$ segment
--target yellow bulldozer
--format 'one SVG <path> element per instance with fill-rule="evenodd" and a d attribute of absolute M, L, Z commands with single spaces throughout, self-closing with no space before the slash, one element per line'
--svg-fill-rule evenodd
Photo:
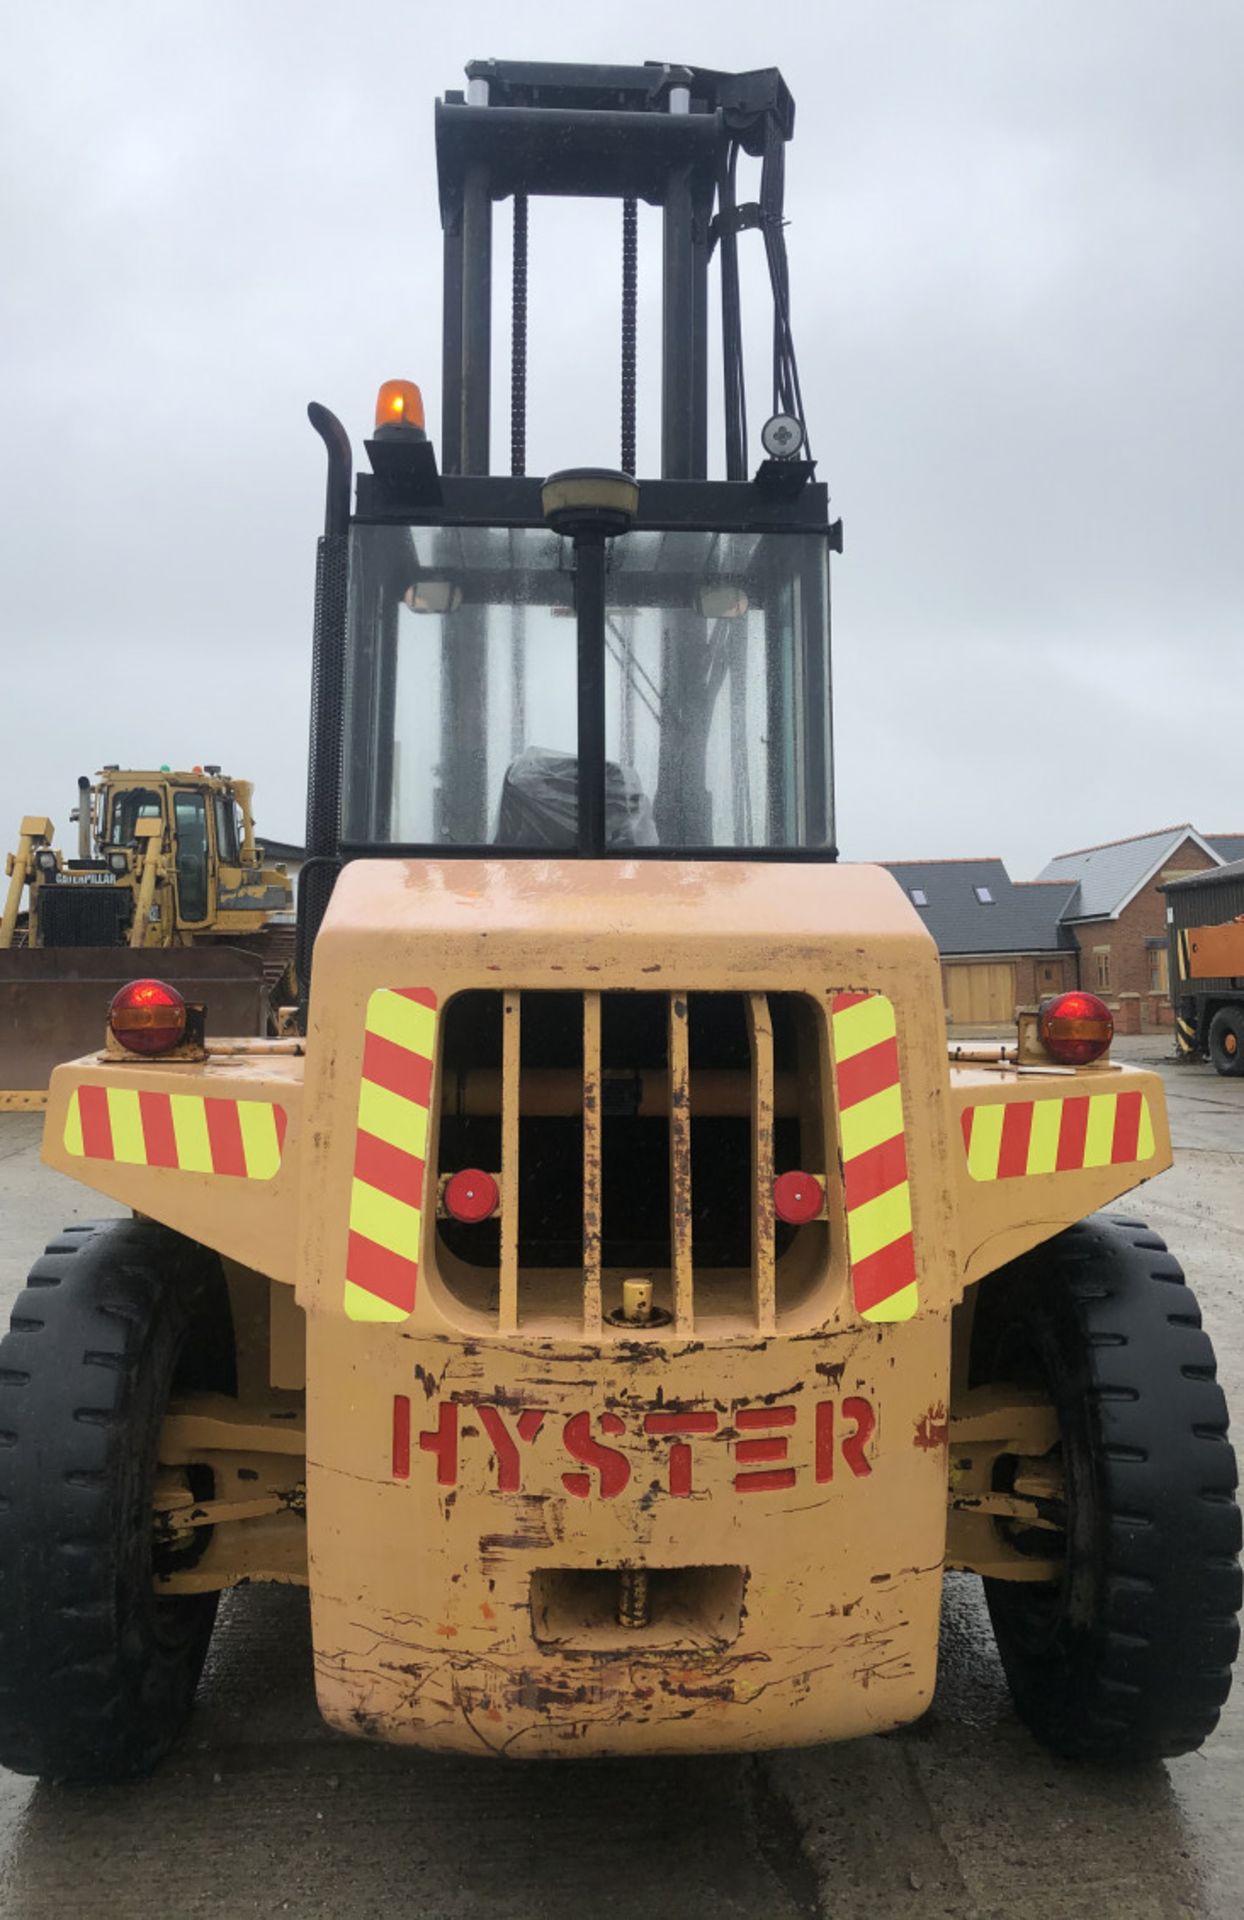
<path fill-rule="evenodd" d="M 150 970 L 150 950 L 162 949 L 161 965 L 194 1000 L 210 990 L 215 1005 L 223 993 L 240 1032 L 265 1032 L 272 1003 L 292 997 L 293 887 L 285 868 L 267 865 L 255 839 L 251 782 L 225 775 L 217 765 L 187 771 L 122 769 L 114 765 L 78 781 L 77 850 L 71 858 L 56 847 L 53 822 L 43 815 L 22 818 L 16 850 L 6 860 L 7 887 L 0 916 L 0 1109 L 42 1105 L 51 1066 L 78 1053 L 97 1032 L 100 1011 L 120 986 Z"/>
<path fill-rule="evenodd" d="M 316 585 L 307 858 L 299 888 L 299 1008 L 290 1033 L 247 1040 L 157 976 L 123 987 L 85 1056 L 53 1073 L 43 1141 L 47 1164 L 132 1212 L 65 1231 L 36 1262 L 0 1350 L 0 1764 L 47 1778 L 115 1782 L 168 1752 L 189 1715 L 222 1590 L 257 1579 L 308 1586 L 316 1695 L 329 1724 L 357 1737 L 511 1760 L 771 1749 L 892 1729 L 922 1715 L 934 1691 L 944 1570 L 980 1577 L 1017 1712 L 1050 1749 L 1088 1761 L 1135 1764 L 1197 1748 L 1217 1724 L 1238 1642 L 1240 1516 L 1226 1405 L 1195 1299 L 1161 1240 L 1113 1203 L 1172 1163 L 1161 1079 L 1112 1060 L 1109 1010 L 1078 990 L 1026 1011 L 1008 1041 L 948 1049 L 935 943 L 887 871 L 838 861 L 833 830 L 828 578 L 841 535 L 811 458 L 792 341 L 782 181 L 795 107 L 779 73 L 478 62 L 436 112 L 445 266 L 442 438 L 434 450 L 414 383 L 385 382 L 362 473 L 340 420 L 313 405 L 329 473 Z M 524 472 L 528 200 L 562 193 L 622 201 L 622 429 L 619 468 Z M 662 219 L 661 474 L 634 477 L 638 202 Z M 515 200 L 510 472 L 489 466 L 492 216 Z M 774 312 L 772 410 L 750 463 L 737 254 L 749 230 L 768 265 Z M 709 254 L 720 267 L 726 475 L 707 474 Z M 737 180 L 757 160 L 760 199 L 740 204 Z"/>

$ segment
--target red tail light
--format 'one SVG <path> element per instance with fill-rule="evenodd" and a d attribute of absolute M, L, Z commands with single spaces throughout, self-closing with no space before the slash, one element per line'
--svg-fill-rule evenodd
<path fill-rule="evenodd" d="M 1038 1017 L 1039 1036 L 1048 1053 L 1056 1060 L 1065 1065 L 1085 1065 L 1101 1057 L 1109 1048 L 1114 1032 L 1112 1015 L 1103 1001 L 1095 994 L 1073 989 L 1041 1004 Z"/>
<path fill-rule="evenodd" d="M 144 979 L 132 982 L 120 989 L 111 1002 L 108 1019 L 110 1029 L 120 1045 L 135 1053 L 150 1055 L 167 1051 L 178 1046 L 184 1037 L 187 1021 L 186 1007 L 182 997 L 173 987 L 154 979 Z"/>
<path fill-rule="evenodd" d="M 801 1171 L 791 1171 L 778 1176 L 774 1182 L 773 1191 L 774 1207 L 778 1218 L 789 1224 L 805 1224 L 819 1217 L 825 1202 L 825 1193 L 821 1182 L 814 1175 Z"/>
<path fill-rule="evenodd" d="M 443 1193 L 443 1201 L 446 1211 L 454 1218 L 462 1223 L 474 1224 L 490 1218 L 497 1210 L 499 1203 L 499 1194 L 496 1180 L 486 1171 L 471 1168 L 458 1171 L 447 1181 Z"/>

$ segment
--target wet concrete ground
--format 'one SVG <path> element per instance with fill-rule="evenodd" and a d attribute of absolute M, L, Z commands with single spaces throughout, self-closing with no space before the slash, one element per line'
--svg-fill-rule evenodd
<path fill-rule="evenodd" d="M 477 1916 L 644 1916 L 646 1920 L 785 1920 L 796 1915 L 1011 1919 L 1237 1920 L 1244 1911 L 1244 1690 L 1230 1702 L 1219 1733 L 1201 1754 L 1131 1775 L 1105 1775 L 1051 1761 L 1013 1720 L 976 1582 L 960 1576 L 948 1581 L 938 1698 L 916 1727 L 849 1745 L 745 1760 L 670 1761 L 526 1768 L 436 1759 L 356 1744 L 328 1733 L 313 1708 L 305 1597 L 292 1591 L 253 1589 L 227 1599 L 188 1740 L 149 1784 L 94 1793 L 45 1788 L 0 1772 L 0 1916 L 116 1917 L 417 1915 L 423 1920 Z M 1233 1406 L 1244 1410 L 1244 1083 L 1164 1063 L 1178 1164 L 1122 1208 L 1148 1218 L 1180 1254 L 1198 1292 Z M 62 1222 L 110 1210 L 37 1164 L 38 1120 L 0 1115 L 0 1309 L 6 1311 L 40 1245 Z M 1150 1059 L 1163 1043 L 1139 1039 L 1117 1051 Z"/>

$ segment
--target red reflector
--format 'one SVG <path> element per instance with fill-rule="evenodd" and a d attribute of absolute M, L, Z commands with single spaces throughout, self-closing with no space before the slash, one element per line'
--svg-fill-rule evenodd
<path fill-rule="evenodd" d="M 143 979 L 132 982 L 120 989 L 111 1002 L 108 1019 L 110 1029 L 119 1043 L 130 1051 L 150 1055 L 170 1050 L 181 1043 L 186 1029 L 186 1008 L 182 996 L 171 986 L 154 979 Z"/>
<path fill-rule="evenodd" d="M 490 1217 L 498 1210 L 499 1194 L 496 1180 L 488 1172 L 477 1169 L 465 1169 L 454 1174 L 447 1182 L 442 1195 L 446 1211 L 462 1223 L 477 1223 Z"/>
<path fill-rule="evenodd" d="M 792 1171 L 779 1175 L 774 1182 L 773 1192 L 775 1212 L 780 1219 L 789 1224 L 805 1224 L 817 1218 L 823 1209 L 825 1198 L 823 1185 L 814 1175 L 801 1171 Z"/>
<path fill-rule="evenodd" d="M 1101 1057 L 1109 1048 L 1114 1032 L 1113 1019 L 1109 1009 L 1097 995 L 1074 989 L 1041 1004 L 1038 1017 L 1039 1036 L 1046 1049 L 1055 1060 L 1067 1065 L 1085 1065 Z"/>

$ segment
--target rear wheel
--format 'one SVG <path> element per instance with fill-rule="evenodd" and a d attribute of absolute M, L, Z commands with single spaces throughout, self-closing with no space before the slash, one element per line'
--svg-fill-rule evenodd
<path fill-rule="evenodd" d="M 1208 1032 L 1208 1050 L 1210 1059 L 1219 1075 L 1231 1077 L 1244 1076 L 1244 1012 L 1234 1007 L 1222 1007 L 1213 1015 Z"/>
<path fill-rule="evenodd" d="M 1241 1522 L 1235 1499 L 1236 1467 L 1212 1347 L 1177 1262 L 1143 1224 L 1095 1215 L 985 1281 L 974 1332 L 973 1363 L 976 1380 L 1006 1381 L 1047 1392 L 1058 1414 L 1066 1518 L 1061 1579 L 1046 1583 L 984 1580 L 1001 1659 L 1018 1713 L 1043 1743 L 1065 1756 L 1113 1762 L 1138 1762 L 1193 1751 L 1212 1733 L 1227 1695 L 1239 1638 Z"/>
<path fill-rule="evenodd" d="M 189 1711 L 214 1623 L 217 1594 L 160 1596 L 154 1581 L 168 1557 L 186 1552 L 174 1542 L 157 1546 L 151 1516 L 159 1435 L 171 1394 L 184 1389 L 233 1390 L 233 1357 L 227 1295 L 219 1260 L 208 1251 L 149 1221 L 118 1220 L 63 1234 L 34 1266 L 0 1349 L 0 1763 L 18 1772 L 81 1782 L 97 1782 L 147 1772 L 176 1739 Z"/>

